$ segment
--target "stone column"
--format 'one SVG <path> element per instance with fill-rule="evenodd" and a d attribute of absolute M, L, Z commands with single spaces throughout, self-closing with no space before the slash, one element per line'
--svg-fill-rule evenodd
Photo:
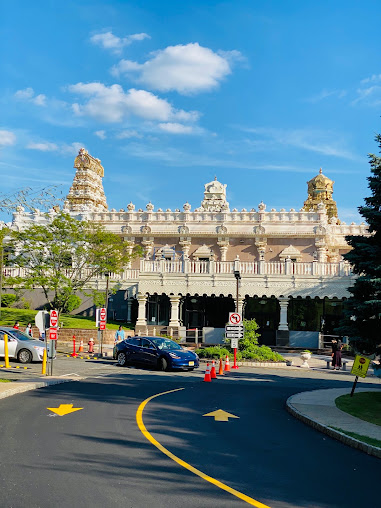
<path fill-rule="evenodd" d="M 138 293 L 137 297 L 138 301 L 138 317 L 137 319 L 136 326 L 147 326 L 146 313 L 146 306 L 147 296 L 146 294 Z"/>
<path fill-rule="evenodd" d="M 229 239 L 221 239 L 223 240 L 218 239 L 217 244 L 219 246 L 220 250 L 220 260 L 222 261 L 226 261 L 227 253 L 229 245 Z"/>
<path fill-rule="evenodd" d="M 239 297 L 238 300 L 238 313 L 241 314 L 241 315 L 243 319 L 243 305 L 245 298 Z"/>
<path fill-rule="evenodd" d="M 128 298 L 127 303 L 127 323 L 130 323 L 131 321 L 131 313 L 133 300 L 130 298 Z"/>
<path fill-rule="evenodd" d="M 191 242 L 190 238 L 180 238 L 179 244 L 182 248 L 183 261 L 189 259 L 189 249 L 190 251 Z"/>
<path fill-rule="evenodd" d="M 178 327 L 180 326 L 179 317 L 179 305 L 181 297 L 178 295 L 169 295 L 171 306 L 171 315 L 169 325 L 169 327 Z"/>
<path fill-rule="evenodd" d="M 289 301 L 287 298 L 279 298 L 280 310 L 280 320 L 278 328 L 278 330 L 281 330 L 288 331 L 289 329 L 288 325 L 287 312 Z"/>

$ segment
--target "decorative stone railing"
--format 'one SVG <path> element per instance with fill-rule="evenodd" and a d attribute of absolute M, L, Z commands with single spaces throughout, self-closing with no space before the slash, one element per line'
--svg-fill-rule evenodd
<path fill-rule="evenodd" d="M 323 263 L 315 261 L 311 262 L 293 262 L 289 260 L 274 262 L 257 261 L 249 262 L 236 262 L 224 261 L 162 260 L 140 260 L 140 269 L 125 269 L 121 274 L 115 273 L 110 274 L 110 280 L 117 281 L 137 281 L 142 275 L 154 273 L 159 274 L 179 274 L 210 275 L 229 274 L 233 275 L 234 270 L 238 269 L 242 277 L 256 275 L 307 276 L 347 277 L 353 275 L 350 265 L 346 262 L 332 263 Z M 25 277 L 28 269 L 13 267 L 5 267 L 3 273 L 4 277 Z M 104 274 L 92 276 L 89 270 L 84 269 L 81 273 L 82 278 L 88 278 L 93 282 L 97 281 L 101 282 L 107 280 Z M 70 277 L 70 270 L 66 270 L 65 275 Z"/>
<path fill-rule="evenodd" d="M 241 276 L 256 275 L 286 275 L 290 276 L 294 275 L 305 276 L 325 276 L 336 277 L 349 276 L 353 275 L 350 265 L 346 262 L 332 263 L 323 263 L 315 261 L 311 262 L 293 262 L 289 260 L 276 262 L 267 262 L 263 261 L 245 262 L 240 261 L 238 265 L 234 262 L 210 261 L 196 261 L 186 260 L 182 261 L 160 260 L 142 260 L 140 264 L 140 274 L 149 273 L 208 274 L 233 274 L 235 268 L 239 270 Z"/>

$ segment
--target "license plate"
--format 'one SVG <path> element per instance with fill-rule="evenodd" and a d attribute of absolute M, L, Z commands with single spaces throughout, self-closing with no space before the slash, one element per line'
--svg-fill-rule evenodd
<path fill-rule="evenodd" d="M 194 366 L 194 361 L 189 361 L 189 366 Z"/>

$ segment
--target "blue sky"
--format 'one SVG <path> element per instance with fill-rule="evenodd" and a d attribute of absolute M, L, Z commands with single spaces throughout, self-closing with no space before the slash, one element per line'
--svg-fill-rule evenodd
<path fill-rule="evenodd" d="M 359 222 L 357 207 L 369 193 L 366 178 L 369 174 L 368 153 L 379 151 L 373 137 L 380 131 L 381 85 L 380 49 L 381 35 L 379 28 L 381 5 L 379 1 L 275 1 L 237 0 L 229 2 L 211 1 L 46 1 L 34 2 L 15 0 L 1 5 L 0 159 L 1 193 L 11 193 L 25 186 L 39 189 L 42 185 L 57 184 L 65 196 L 74 177 L 73 161 L 79 147 L 83 146 L 94 156 L 101 159 L 105 169 L 104 185 L 109 208 L 123 209 L 131 201 L 141 209 L 150 201 L 158 208 L 180 209 L 187 200 L 195 210 L 203 198 L 204 184 L 215 177 L 226 185 L 231 209 L 255 208 L 262 199 L 269 208 L 301 209 L 307 193 L 307 181 L 316 175 L 321 167 L 326 175 L 335 181 L 334 194 L 342 221 Z"/>

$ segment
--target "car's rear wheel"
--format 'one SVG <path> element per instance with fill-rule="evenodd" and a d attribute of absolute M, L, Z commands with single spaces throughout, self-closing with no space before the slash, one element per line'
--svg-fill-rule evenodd
<path fill-rule="evenodd" d="M 127 364 L 127 354 L 126 356 L 125 352 L 119 352 L 117 356 L 117 360 L 119 365 L 122 366 L 126 366 Z"/>
<path fill-rule="evenodd" d="M 163 357 L 159 359 L 158 366 L 159 370 L 163 371 L 167 371 L 168 369 L 168 362 L 166 358 Z"/>
<path fill-rule="evenodd" d="M 32 354 L 29 350 L 25 349 L 23 349 L 19 351 L 18 356 L 18 361 L 23 364 L 30 363 L 32 360 Z"/>

